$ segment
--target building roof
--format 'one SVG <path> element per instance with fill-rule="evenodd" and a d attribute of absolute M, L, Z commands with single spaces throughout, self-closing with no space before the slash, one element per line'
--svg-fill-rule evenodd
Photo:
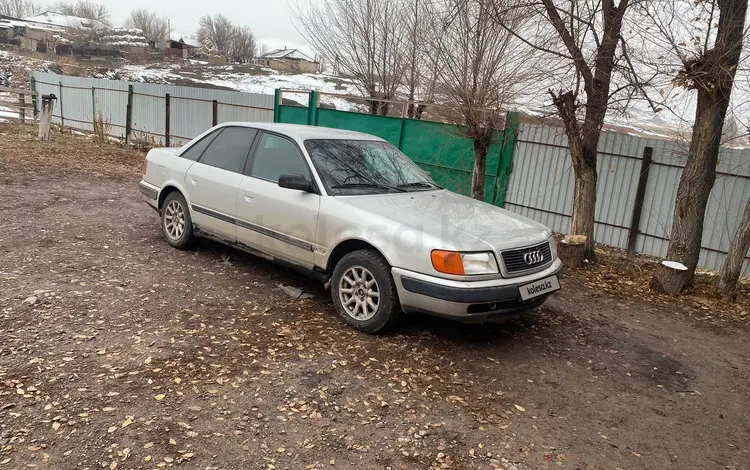
<path fill-rule="evenodd" d="M 97 26 L 105 27 L 105 24 L 97 20 L 93 20 L 74 16 L 66 15 L 57 12 L 47 11 L 40 14 L 30 17 L 24 19 L 24 21 L 66 28 L 77 28 Z"/>
<path fill-rule="evenodd" d="M 265 59 L 286 59 L 303 60 L 311 62 L 317 62 L 308 56 L 297 49 L 276 49 L 261 55 L 260 58 Z"/>
<path fill-rule="evenodd" d="M 59 32 L 60 29 L 50 25 L 35 24 L 33 23 L 18 19 L 13 19 L 7 16 L 2 16 L 4 17 L 0 17 L 0 27 L 4 28 L 15 27 L 22 27 L 37 30 L 55 32 Z"/>

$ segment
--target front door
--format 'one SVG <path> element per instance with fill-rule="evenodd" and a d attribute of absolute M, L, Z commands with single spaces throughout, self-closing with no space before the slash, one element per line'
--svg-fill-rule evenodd
<path fill-rule="evenodd" d="M 233 243 L 237 241 L 236 223 L 236 205 L 238 188 L 243 177 L 243 172 L 252 143 L 257 134 L 256 130 L 243 127 L 225 127 L 219 133 L 202 153 L 198 160 L 187 171 L 185 184 L 190 202 L 193 221 L 199 229 Z"/>
<path fill-rule="evenodd" d="M 241 180 L 237 197 L 237 231 L 238 241 L 277 257 L 310 269 L 314 266 L 313 255 L 320 198 L 319 194 L 278 187 L 278 182 L 280 174 L 300 174 L 312 181 L 310 170 L 300 150 L 294 142 L 280 135 L 265 132 L 260 135 L 248 175 Z"/>

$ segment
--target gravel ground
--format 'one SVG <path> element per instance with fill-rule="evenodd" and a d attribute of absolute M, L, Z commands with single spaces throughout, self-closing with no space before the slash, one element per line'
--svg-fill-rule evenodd
<path fill-rule="evenodd" d="M 34 142 L 29 127 L 0 126 L 0 411 L 0 468 L 156 468 L 178 466 L 203 469 L 416 468 L 557 468 L 750 469 L 750 353 L 745 297 L 736 305 L 696 296 L 674 299 L 638 294 L 639 284 L 610 272 L 620 268 L 614 263 L 563 276 L 563 290 L 535 314 L 509 325 L 460 325 L 424 316 L 409 316 L 396 331 L 378 337 L 353 332 L 337 318 L 328 293 L 315 282 L 248 255 L 206 241 L 188 253 L 171 249 L 161 237 L 156 213 L 141 201 L 137 187 L 143 154 L 58 133 L 51 143 Z M 301 300 L 289 296 L 279 285 L 299 288 L 315 297 Z"/>

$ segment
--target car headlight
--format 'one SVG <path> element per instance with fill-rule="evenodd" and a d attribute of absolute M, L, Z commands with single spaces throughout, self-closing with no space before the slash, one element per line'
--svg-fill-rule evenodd
<path fill-rule="evenodd" d="M 555 238 L 552 234 L 549 239 L 550 248 L 551 254 L 551 259 L 553 260 L 557 258 L 557 243 Z"/>
<path fill-rule="evenodd" d="M 431 253 L 432 264 L 436 271 L 447 274 L 460 275 L 495 274 L 499 273 L 497 262 L 492 252 L 477 252 L 465 253 L 453 251 L 437 250 L 433 250 Z"/>

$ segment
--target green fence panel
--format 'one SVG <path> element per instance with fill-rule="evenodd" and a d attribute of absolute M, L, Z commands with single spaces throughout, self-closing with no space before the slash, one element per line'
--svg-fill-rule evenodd
<path fill-rule="evenodd" d="M 322 126 L 368 133 L 380 137 L 398 147 L 401 131 L 401 118 L 397 118 L 385 116 L 381 116 L 319 108 L 317 114 L 317 125 Z"/>
<path fill-rule="evenodd" d="M 278 108 L 278 122 L 283 123 L 298 124 L 302 124 L 304 125 L 308 123 L 308 108 L 306 107 L 286 105 L 280 105 Z"/>
<path fill-rule="evenodd" d="M 319 108 L 316 93 L 310 94 L 309 107 L 280 105 L 278 96 L 275 112 L 276 122 L 314 125 L 363 132 L 378 136 L 398 147 L 422 168 L 430 173 L 435 181 L 443 187 L 460 194 L 470 195 L 474 160 L 472 139 L 466 136 L 466 127 L 434 122 Z M 487 156 L 485 175 L 485 202 L 502 206 L 505 198 L 508 176 L 518 124 L 518 113 L 508 113 L 505 129 L 496 132 Z"/>

